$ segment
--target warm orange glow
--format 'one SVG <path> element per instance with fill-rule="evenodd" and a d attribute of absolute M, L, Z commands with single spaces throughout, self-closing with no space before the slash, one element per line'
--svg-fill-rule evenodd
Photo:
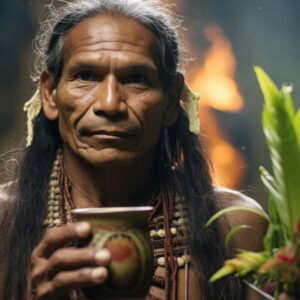
<path fill-rule="evenodd" d="M 245 174 L 245 168 L 246 162 L 241 152 L 229 143 L 225 134 L 222 130 L 216 117 L 214 114 L 212 109 L 205 105 L 200 104 L 199 111 L 200 109 L 201 133 L 206 143 L 213 170 L 212 175 L 214 185 L 232 188 L 238 188 L 240 184 L 241 184 Z"/>
<path fill-rule="evenodd" d="M 215 25 L 210 25 L 205 30 L 205 34 L 208 40 L 211 41 L 212 45 L 205 57 L 204 63 L 200 70 L 197 71 L 191 83 L 191 87 L 202 96 L 202 102 L 207 105 L 218 110 L 234 112 L 241 110 L 243 107 L 243 100 L 240 94 L 234 77 L 236 68 L 236 61 L 232 52 L 232 48 L 230 42 L 225 38 L 221 29 Z"/>
<path fill-rule="evenodd" d="M 219 141 L 221 142 L 214 144 L 211 150 L 211 158 L 214 163 L 214 181 L 215 185 L 220 186 L 225 186 L 234 188 L 239 184 L 244 174 L 244 170 L 243 165 L 237 166 L 245 161 L 240 152 L 238 151 L 227 142 L 223 140 Z M 232 165 L 235 161 L 234 168 Z"/>
<path fill-rule="evenodd" d="M 233 188 L 237 188 L 242 182 L 245 172 L 245 160 L 241 152 L 229 143 L 216 118 L 211 108 L 227 112 L 237 112 L 243 108 L 243 99 L 238 90 L 237 84 L 235 80 L 235 73 L 237 65 L 230 42 L 226 39 L 221 29 L 215 25 L 210 25 L 205 30 L 205 34 L 208 40 L 212 43 L 205 56 L 203 65 L 194 70 L 191 75 L 191 86 L 193 90 L 201 95 L 200 106 L 201 133 L 205 138 L 213 168 L 213 180 L 215 185 Z"/>

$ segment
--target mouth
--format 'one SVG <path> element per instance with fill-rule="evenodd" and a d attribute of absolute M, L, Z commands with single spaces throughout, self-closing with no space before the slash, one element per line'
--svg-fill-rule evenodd
<path fill-rule="evenodd" d="M 91 137 L 95 136 L 111 138 L 126 138 L 133 137 L 134 135 L 134 134 L 127 132 L 122 131 L 118 131 L 112 130 L 114 131 L 100 130 L 96 130 L 94 131 L 80 131 L 79 134 L 82 137 Z"/>

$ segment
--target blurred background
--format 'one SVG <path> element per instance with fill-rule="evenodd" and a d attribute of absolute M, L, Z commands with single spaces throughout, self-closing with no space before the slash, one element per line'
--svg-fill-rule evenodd
<path fill-rule="evenodd" d="M 174 11 L 183 17 L 185 29 L 183 33 L 186 40 L 186 56 L 189 60 L 184 66 L 187 80 L 193 89 L 203 97 L 200 103 L 201 132 L 206 142 L 214 170 L 213 176 L 215 184 L 241 190 L 265 205 L 267 196 L 260 181 L 258 167 L 262 165 L 269 167 L 268 154 L 261 127 L 262 97 L 253 70 L 253 65 L 259 65 L 267 71 L 278 85 L 285 83 L 293 83 L 295 99 L 300 99 L 300 40 L 298 36 L 300 25 L 300 0 L 182 0 L 166 1 L 175 4 Z M 35 89 L 30 78 L 33 60 L 32 43 L 38 24 L 38 19 L 44 7 L 49 1 L 35 0 L 1 0 L 0 23 L 0 126 L 1 133 L 0 146 L 0 154 L 21 146 L 26 132 L 26 122 L 23 107 L 24 102 L 30 98 Z"/>

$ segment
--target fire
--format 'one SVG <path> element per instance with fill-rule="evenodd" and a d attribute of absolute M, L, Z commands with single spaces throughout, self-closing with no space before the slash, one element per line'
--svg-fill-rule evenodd
<path fill-rule="evenodd" d="M 240 111 L 243 107 L 243 99 L 238 90 L 238 87 L 234 79 L 236 67 L 236 61 L 232 53 L 232 48 L 230 42 L 225 38 L 221 29 L 215 25 L 211 25 L 206 27 L 204 32 L 206 37 L 212 44 L 211 48 L 205 57 L 205 60 L 202 68 L 198 72 L 193 80 L 192 85 L 195 89 L 201 91 L 202 98 L 202 103 L 215 109 L 223 111 L 234 112 Z"/>
<path fill-rule="evenodd" d="M 200 105 L 201 133 L 206 139 L 207 144 L 210 157 L 213 167 L 213 176 L 214 184 L 232 188 L 238 187 L 244 175 L 245 160 L 241 152 L 229 143 L 216 118 L 211 108 L 227 112 L 238 112 L 243 108 L 244 104 L 243 99 L 239 92 L 237 84 L 235 80 L 236 62 L 230 42 L 228 41 L 219 27 L 215 25 L 211 25 L 205 28 L 205 34 L 207 38 L 212 44 L 210 48 L 204 57 L 204 62 L 202 66 L 192 73 L 191 86 L 193 90 L 201 95 Z"/>

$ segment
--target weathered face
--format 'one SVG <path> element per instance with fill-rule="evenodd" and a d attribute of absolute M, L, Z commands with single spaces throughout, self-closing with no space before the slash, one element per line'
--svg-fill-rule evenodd
<path fill-rule="evenodd" d="M 178 99 L 170 99 L 170 93 L 164 93 L 159 79 L 158 66 L 158 58 L 160 54 L 160 48 L 154 35 L 146 28 L 137 22 L 126 18 L 98 15 L 84 21 L 75 27 L 65 38 L 65 53 L 61 78 L 56 88 L 51 88 L 51 76 L 45 71 L 41 78 L 41 82 L 44 112 L 49 119 L 54 120 L 58 118 L 61 137 L 65 147 L 76 155 L 96 166 L 103 167 L 115 167 L 127 165 L 140 158 L 153 152 L 161 131 L 161 126 L 169 126 L 175 122 L 177 115 Z"/>

